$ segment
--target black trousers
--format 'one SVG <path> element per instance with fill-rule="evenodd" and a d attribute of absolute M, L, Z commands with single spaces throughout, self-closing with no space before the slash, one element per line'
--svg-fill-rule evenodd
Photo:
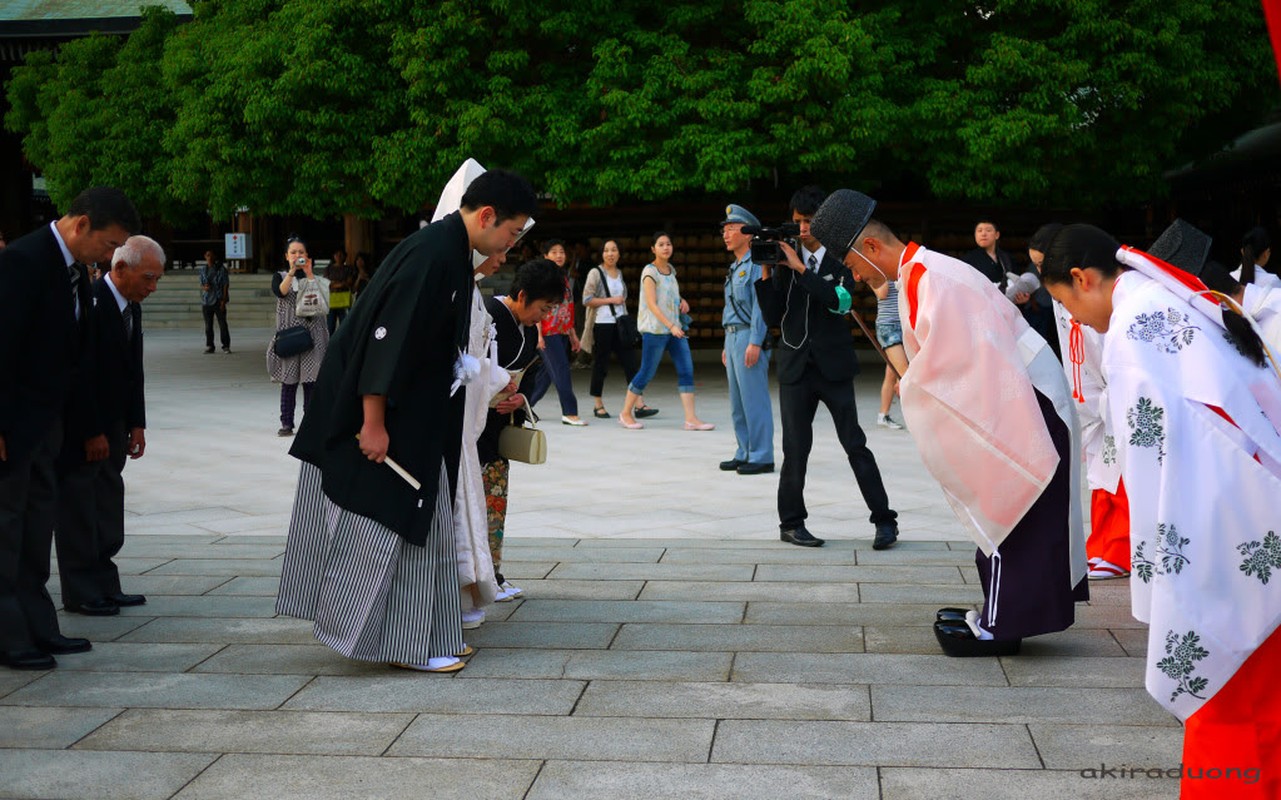
<path fill-rule="evenodd" d="M 0 478 L 0 651 L 34 650 L 36 640 L 49 640 L 60 633 L 55 608 L 46 587 L 50 572 L 50 551 L 56 512 L 56 480 L 54 463 L 61 445 L 61 422 L 55 424 L 29 458 L 24 463 L 14 463 Z"/>
<path fill-rule="evenodd" d="M 867 446 L 866 436 L 858 422 L 852 381 L 831 382 L 823 378 L 817 370 L 807 369 L 801 381 L 794 383 L 781 383 L 779 391 L 783 436 L 783 458 L 778 493 L 780 528 L 786 530 L 797 528 L 803 524 L 808 515 L 804 500 L 804 490 L 808 461 L 813 442 L 813 424 L 818 405 L 821 401 L 828 409 L 834 421 L 837 436 L 847 456 L 862 495 L 870 511 L 870 521 L 874 524 L 896 520 L 897 514 L 889 506 L 886 490 L 874 456 Z"/>
<path fill-rule="evenodd" d="M 202 306 L 206 342 L 206 346 L 212 348 L 214 344 L 213 323 L 215 316 L 219 324 L 221 343 L 224 348 L 229 348 L 231 342 L 227 320 L 226 307 L 221 305 Z"/>
<path fill-rule="evenodd" d="M 88 463 L 60 464 L 58 470 L 59 495 L 55 536 L 63 605 L 81 605 L 90 601 L 122 593 L 118 570 L 112 559 L 118 554 L 124 543 L 124 487 L 122 472 L 125 464 L 128 435 L 122 425 L 107 433 L 111 452 L 106 460 Z"/>
<path fill-rule="evenodd" d="M 616 332 L 617 324 L 594 324 L 593 362 L 589 394 L 593 397 L 602 397 L 605 379 L 607 375 L 610 355 L 615 354 L 624 370 L 626 380 L 629 385 L 636 372 L 636 353 L 633 347 L 624 343 Z"/>

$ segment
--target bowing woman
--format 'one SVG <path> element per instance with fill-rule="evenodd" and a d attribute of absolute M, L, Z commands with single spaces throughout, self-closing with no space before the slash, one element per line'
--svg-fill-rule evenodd
<path fill-rule="evenodd" d="M 486 303 L 488 313 L 492 317 L 496 331 L 498 365 L 509 374 L 510 382 L 491 401 L 486 423 L 477 444 L 485 492 L 490 552 L 499 592 L 497 601 L 511 600 L 522 592 L 505 580 L 501 573 L 501 560 L 506 518 L 510 461 L 499 452 L 499 439 L 503 428 L 509 424 L 524 424 L 529 404 L 527 398 L 536 385 L 540 368 L 538 343 L 540 322 L 563 298 L 564 286 L 563 273 L 548 259 L 536 259 L 523 263 L 517 270 L 508 295 L 490 298 Z"/>
<path fill-rule="evenodd" d="M 313 344 L 312 348 L 297 355 L 282 357 L 276 354 L 273 346 L 274 340 L 267 345 L 267 367 L 272 380 L 281 383 L 279 436 L 286 437 L 294 434 L 296 401 L 299 384 L 303 386 L 303 408 L 305 414 L 327 349 L 329 334 L 326 315 L 322 314 L 311 317 L 299 317 L 296 312 L 298 280 L 314 278 L 313 263 L 308 254 L 306 245 L 298 236 L 288 239 L 285 268 L 273 275 L 271 291 L 276 300 L 276 333 L 300 325 L 306 328 Z"/>
<path fill-rule="evenodd" d="M 1224 308 L 1199 279 L 1140 251 L 1122 247 L 1104 231 L 1089 225 L 1070 225 L 1051 241 L 1040 269 L 1048 291 L 1081 323 L 1105 334 L 1101 363 L 1108 390 L 1105 407 L 1130 505 L 1132 613 L 1149 626 L 1146 686 L 1152 697 L 1185 722 L 1181 798 L 1274 798 L 1281 795 L 1281 695 L 1273 686 L 1281 665 L 1281 484 L 1281 385 L 1275 365 L 1265 360 L 1261 342 L 1244 318 Z"/>

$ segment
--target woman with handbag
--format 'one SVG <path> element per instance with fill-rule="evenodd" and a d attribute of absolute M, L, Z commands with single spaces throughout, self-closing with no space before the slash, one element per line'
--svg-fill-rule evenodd
<path fill-rule="evenodd" d="M 638 328 L 642 335 L 642 356 L 640 368 L 630 383 L 623 408 L 619 416 L 620 425 L 628 429 L 642 429 L 644 424 L 636 421 L 635 412 L 645 388 L 653 377 L 664 352 L 670 353 L 676 368 L 680 396 L 685 418 L 683 429 L 691 431 L 711 431 L 715 424 L 703 422 L 695 414 L 693 362 L 685 330 L 690 305 L 681 297 L 674 266 L 670 262 L 674 246 L 669 235 L 661 231 L 654 234 L 652 248 L 655 260 L 644 268 L 641 278 L 642 298 L 639 310 Z"/>
<path fill-rule="evenodd" d="M 602 264 L 589 271 L 584 282 L 583 305 L 587 308 L 583 346 L 593 354 L 593 364 L 590 392 L 595 404 L 594 417 L 606 419 L 610 416 L 604 406 L 602 396 L 610 355 L 616 355 L 630 384 L 636 372 L 635 347 L 641 342 L 635 320 L 627 311 L 627 290 L 619 264 L 620 250 L 615 240 L 606 240 L 602 250 Z M 643 401 L 633 412 L 638 417 L 654 416 L 658 410 L 644 406 Z"/>
<path fill-rule="evenodd" d="M 302 315 L 298 311 L 301 291 L 312 297 L 324 297 L 320 279 L 315 276 L 305 243 L 296 236 L 288 240 L 285 268 L 273 276 L 272 291 L 277 300 L 275 334 L 267 352 L 267 367 L 272 380 L 281 383 L 279 436 L 286 437 L 294 434 L 296 400 L 299 383 L 303 386 L 303 408 L 305 413 L 328 344 L 327 309 L 318 304 L 304 303 Z"/>
<path fill-rule="evenodd" d="M 507 508 L 508 484 L 511 456 L 520 454 L 505 453 L 500 445 L 501 434 L 508 425 L 524 426 L 529 408 L 527 396 L 532 391 L 541 368 L 538 325 L 547 313 L 563 299 L 564 285 L 563 274 L 552 261 L 537 258 L 518 267 L 508 295 L 488 298 L 486 305 L 496 329 L 498 365 L 510 375 L 510 383 L 491 400 L 485 428 L 479 438 L 477 446 L 485 492 L 491 558 L 499 591 L 498 601 L 509 600 L 520 594 L 520 590 L 506 582 L 501 573 L 501 555 Z"/>

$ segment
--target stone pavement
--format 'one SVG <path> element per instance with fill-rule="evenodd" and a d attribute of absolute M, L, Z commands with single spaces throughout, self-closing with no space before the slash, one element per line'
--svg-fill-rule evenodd
<path fill-rule="evenodd" d="M 929 626 L 938 605 L 980 602 L 972 554 L 905 432 L 868 429 L 904 530 L 902 545 L 882 553 L 871 551 L 866 511 L 835 441 L 817 441 L 810 471 L 811 529 L 830 540 L 821 550 L 779 544 L 774 513 L 775 476 L 742 477 L 717 471 L 714 463 L 733 454 L 720 364 L 699 362 L 700 415 L 721 425 L 715 433 L 680 432 L 673 374 L 661 371 L 648 400 L 663 411 L 644 432 L 624 431 L 611 419 L 580 429 L 548 424 L 550 462 L 514 468 L 504 571 L 527 595 L 493 607 L 488 623 L 466 637 L 478 653 L 454 676 L 421 675 L 343 659 L 312 640 L 308 623 L 274 616 L 274 597 L 296 467 L 275 435 L 277 394 L 263 372 L 266 331 L 233 331 L 233 355 L 203 355 L 199 331 L 149 333 L 149 450 L 126 470 L 130 537 L 119 559 L 127 591 L 145 592 L 150 602 L 113 618 L 63 617 L 64 633 L 93 638 L 93 653 L 67 656 L 49 673 L 0 672 L 0 798 L 390 798 L 428 796 L 507 798 L 1171 798 L 1178 794 L 1172 779 L 1081 777 L 1104 766 L 1170 769 L 1179 764 L 1181 729 L 1142 689 L 1146 630 L 1129 616 L 1126 582 L 1098 583 L 1071 630 L 1026 642 L 1020 657 L 960 661 L 940 655 Z M 860 412 L 874 421 L 876 378 L 859 381 Z M 606 399 L 616 412 L 623 382 L 614 375 Z M 554 391 L 541 410 L 554 422 Z M 831 430 L 822 410 L 817 430 Z"/>

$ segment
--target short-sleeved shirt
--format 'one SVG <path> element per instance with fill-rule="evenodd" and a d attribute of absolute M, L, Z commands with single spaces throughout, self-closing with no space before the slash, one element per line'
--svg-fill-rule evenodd
<path fill-rule="evenodd" d="M 202 306 L 215 306 L 222 302 L 224 292 L 229 284 L 229 275 L 227 270 L 218 266 L 207 266 L 200 268 L 199 279 L 202 286 L 208 285 L 208 290 L 202 290 Z"/>
<path fill-rule="evenodd" d="M 888 281 L 889 293 L 885 299 L 878 299 L 876 324 L 881 324 L 899 326 L 898 291 L 896 281 Z"/>
<path fill-rule="evenodd" d="M 674 267 L 669 266 L 670 272 L 666 275 L 662 274 L 652 262 L 644 268 L 641 275 L 641 299 L 639 303 L 638 330 L 643 333 L 658 334 L 670 334 L 670 331 L 650 309 L 644 298 L 644 287 L 647 279 L 652 279 L 656 285 L 656 304 L 668 321 L 676 324 L 679 319 L 680 293 Z"/>

